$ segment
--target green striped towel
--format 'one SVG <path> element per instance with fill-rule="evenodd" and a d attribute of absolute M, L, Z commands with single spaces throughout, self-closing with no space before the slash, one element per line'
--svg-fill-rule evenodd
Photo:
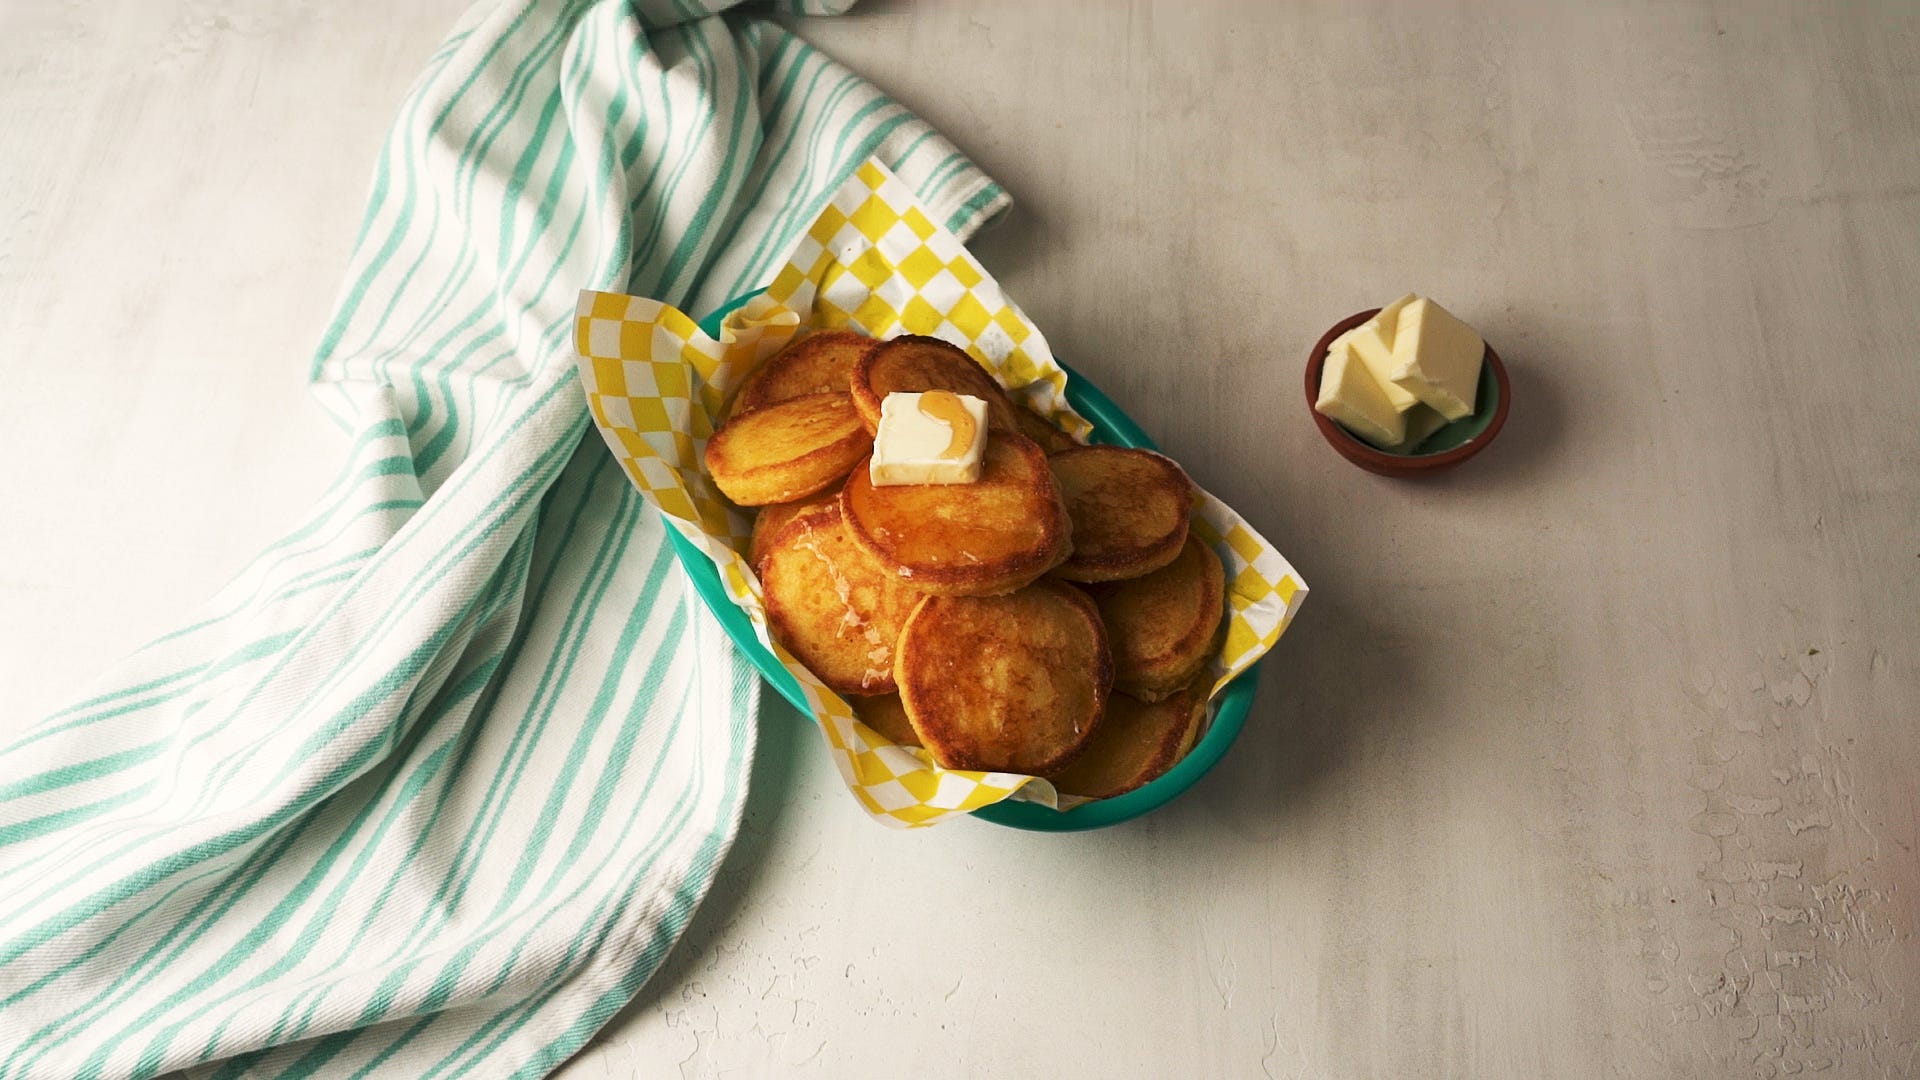
<path fill-rule="evenodd" d="M 763 283 L 834 188 L 862 161 L 877 154 L 963 237 L 1004 205 L 1005 195 L 920 120 L 777 25 L 695 0 L 510 0 L 470 11 L 438 51 L 403 105 L 378 164 L 356 255 L 311 372 L 320 396 L 352 432 L 347 464 L 319 506 L 192 620 L 113 669 L 86 700 L 0 741 L 0 1079 L 148 1076 L 186 1067 L 201 1076 L 541 1076 L 573 1053 L 656 969 L 704 893 L 737 828 L 754 744 L 757 680 L 679 576 L 661 527 L 590 428 L 569 345 L 574 301 L 582 287 L 645 294 L 699 312 Z"/>

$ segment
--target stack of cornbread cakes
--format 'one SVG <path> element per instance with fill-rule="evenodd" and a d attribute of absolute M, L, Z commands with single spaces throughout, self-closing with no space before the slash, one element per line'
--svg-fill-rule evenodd
<path fill-rule="evenodd" d="M 705 465 L 719 489 L 738 506 L 758 508 L 748 557 L 759 577 L 773 636 L 827 685 L 850 700 L 864 723 L 896 743 L 921 746 L 941 767 L 1047 776 L 1063 793 L 1103 799 L 1139 787 L 1171 768 L 1192 746 L 1206 715 L 1208 660 L 1216 650 L 1225 608 L 1224 567 L 1209 546 L 1189 533 L 1193 486 L 1178 464 L 1149 450 L 1083 445 L 1011 398 L 990 373 L 963 351 L 939 339 L 911 336 L 879 341 L 842 329 L 804 335 L 745 379 L 706 450 Z M 941 397 L 956 459 L 973 443 L 968 482 L 902 482 L 900 473 L 874 468 L 875 439 L 890 440 L 882 419 L 918 401 L 929 416 Z M 972 430 L 968 415 L 984 416 L 985 439 Z"/>

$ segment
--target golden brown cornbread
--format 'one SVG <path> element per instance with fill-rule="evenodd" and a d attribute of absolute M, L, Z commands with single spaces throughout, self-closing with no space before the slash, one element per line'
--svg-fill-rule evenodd
<path fill-rule="evenodd" d="M 1024 404 L 1019 404 L 1014 409 L 1015 425 L 1018 431 L 1041 446 L 1049 455 L 1080 446 L 1070 435 Z"/>
<path fill-rule="evenodd" d="M 853 371 L 876 341 L 849 329 L 816 331 L 801 337 L 765 362 L 747 378 L 735 394 L 730 415 L 738 415 L 781 401 L 814 393 L 831 392 L 850 392 Z"/>
<path fill-rule="evenodd" d="M 1058 583 L 1042 581 L 1002 597 L 927 596 L 906 621 L 895 657 L 895 679 L 909 720 L 936 761 L 948 768 L 1039 774 L 1060 769 L 1074 759 L 1094 735 L 1111 686 L 1112 666 L 1098 611 L 1083 593 Z"/>
<path fill-rule="evenodd" d="M 1037 445 L 1015 433 L 995 431 L 989 435 L 979 480 L 970 484 L 874 487 L 865 464 L 856 467 L 841 494 L 841 505 L 856 541 L 905 583 L 921 591 L 950 595 L 982 595 L 1008 592 L 1021 587 L 1060 563 L 1070 551 L 1069 523 L 1045 455 Z"/>
<path fill-rule="evenodd" d="M 771 635 L 831 688 L 844 695 L 877 695 L 894 691 L 893 660 L 900 629 L 920 598 L 875 565 L 849 538 L 836 503 L 806 509 L 780 528 L 769 542 L 768 551 L 758 568 Z"/>
<path fill-rule="evenodd" d="M 920 746 L 920 741 L 907 716 L 900 698 L 897 692 L 880 696 L 854 698 L 851 703 L 860 721 L 897 745 Z"/>
<path fill-rule="evenodd" d="M 977 397 L 987 403 L 990 427 L 1011 431 L 1015 429 L 1014 406 L 993 375 L 958 347 L 936 338 L 908 335 L 880 342 L 865 355 L 852 373 L 851 390 L 857 407 L 870 433 L 878 431 L 882 403 L 889 393 L 941 390 Z"/>
<path fill-rule="evenodd" d="M 1224 568 L 1212 549 L 1196 536 L 1189 536 L 1171 564 L 1139 578 L 1090 588 L 1108 632 L 1114 659 L 1116 687 L 1147 701 L 1158 700 L 1187 683 L 1214 653 L 1225 607 Z"/>
<path fill-rule="evenodd" d="M 1056 571 L 1057 576 L 1074 581 L 1111 581 L 1140 576 L 1173 561 L 1186 537 L 1192 497 L 1192 484 L 1178 465 L 1162 455 L 1143 449 L 1088 445 L 1053 454 L 1048 459 L 1073 522 L 1073 553 Z"/>
<path fill-rule="evenodd" d="M 748 558 L 749 565 L 757 567 L 768 550 L 769 543 L 779 529 L 808 508 L 837 502 L 840 487 L 832 485 L 819 491 L 791 502 L 772 504 L 760 507 L 755 514 Z"/>
<path fill-rule="evenodd" d="M 716 486 L 738 506 L 756 506 L 795 501 L 831 486 L 871 452 L 872 438 L 861 422 L 848 393 L 816 393 L 782 401 L 733 417 L 709 439 L 703 461 Z"/>
<path fill-rule="evenodd" d="M 1110 694 L 1097 732 L 1081 756 L 1050 778 L 1059 792 L 1093 798 L 1108 798 L 1136 789 L 1165 773 L 1190 750 L 1206 712 L 1205 688 L 1191 685 L 1179 689 L 1157 703 L 1147 703 L 1121 692 Z"/>

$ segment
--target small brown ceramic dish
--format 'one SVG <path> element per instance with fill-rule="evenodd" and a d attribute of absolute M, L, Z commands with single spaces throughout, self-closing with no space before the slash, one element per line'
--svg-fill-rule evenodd
<path fill-rule="evenodd" d="M 1335 338 L 1371 318 L 1380 309 L 1374 308 L 1354 314 L 1329 328 L 1312 349 L 1305 370 L 1305 388 L 1308 411 L 1325 439 L 1347 460 L 1370 472 L 1389 477 L 1415 477 L 1433 475 L 1461 464 L 1491 443 L 1504 426 L 1510 406 L 1511 395 L 1507 372 L 1491 343 L 1486 346 L 1474 413 L 1440 428 L 1408 453 L 1395 453 L 1378 448 L 1347 431 L 1343 426 L 1314 410 L 1328 347 Z"/>

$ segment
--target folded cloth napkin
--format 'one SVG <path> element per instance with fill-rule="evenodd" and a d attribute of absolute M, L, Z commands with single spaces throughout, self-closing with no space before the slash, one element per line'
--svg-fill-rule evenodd
<path fill-rule="evenodd" d="M 184 1067 L 201 1076 L 541 1076 L 573 1053 L 655 970 L 705 892 L 738 824 L 753 748 L 756 678 L 681 579 L 661 527 L 591 430 L 571 351 L 572 308 L 582 287 L 649 295 L 698 312 L 762 284 L 837 184 L 876 154 L 961 236 L 1003 207 L 1005 194 L 920 120 L 777 25 L 693 0 L 513 0 L 474 8 L 435 54 L 405 103 L 379 160 L 359 245 L 312 371 L 318 392 L 353 434 L 345 470 L 320 505 L 192 620 L 113 669 L 90 696 L 37 725 L 0 736 L 0 1080 L 153 1075 Z"/>

